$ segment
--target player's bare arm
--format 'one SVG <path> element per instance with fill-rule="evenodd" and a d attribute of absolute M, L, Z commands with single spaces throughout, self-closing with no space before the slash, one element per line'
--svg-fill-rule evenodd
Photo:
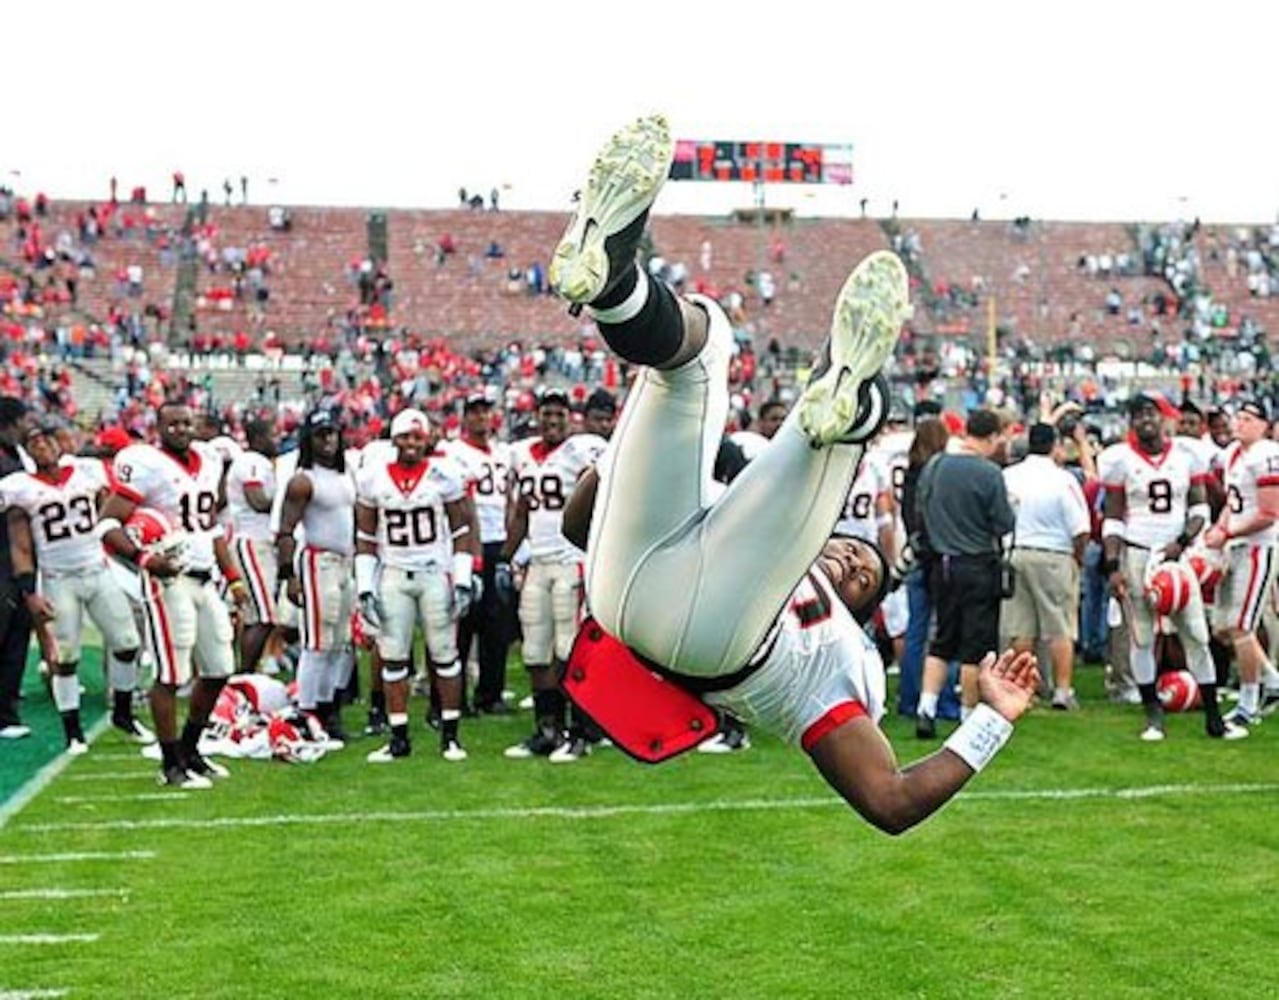
<path fill-rule="evenodd" d="M 6 514 L 10 547 L 11 561 L 14 578 L 24 596 L 24 602 L 34 621 L 38 624 L 52 620 L 55 612 L 52 603 L 35 589 L 36 565 L 29 517 L 26 511 L 17 507 L 10 507 Z"/>
<path fill-rule="evenodd" d="M 145 567 L 141 566 L 143 551 L 124 530 L 123 526 L 138 508 L 139 504 L 120 493 L 114 491 L 108 497 L 102 508 L 99 524 L 103 542 L 110 551 L 159 578 L 175 577 L 180 571 L 180 566 L 167 554 L 152 554 L 146 561 Z"/>
<path fill-rule="evenodd" d="M 1103 503 L 1103 561 L 1100 569 L 1108 577 L 1112 591 L 1117 599 L 1123 600 L 1127 592 L 1126 578 L 1122 570 L 1121 560 L 1124 542 L 1124 524 L 1126 513 L 1126 502 L 1121 490 L 1106 488 Z"/>
<path fill-rule="evenodd" d="M 287 594 L 296 605 L 301 601 L 301 584 L 293 572 L 296 549 L 294 533 L 312 496 L 312 485 L 309 477 L 296 473 L 289 481 L 281 513 L 281 519 L 276 541 L 279 578 L 287 581 Z"/>
<path fill-rule="evenodd" d="M 213 539 L 213 548 L 218 567 L 223 577 L 228 583 L 228 590 L 235 604 L 242 607 L 249 603 L 250 597 L 248 590 L 231 555 L 225 535 L 219 534 Z"/>
<path fill-rule="evenodd" d="M 566 539 L 582 550 L 586 549 L 599 481 L 598 469 L 594 466 L 590 466 L 583 471 L 569 500 L 564 509 L 561 532 Z"/>
<path fill-rule="evenodd" d="M 1178 559 L 1209 521 L 1209 512 L 1206 489 L 1203 482 L 1193 482 L 1187 494 L 1187 516 L 1182 533 L 1162 550 L 1166 559 Z"/>
<path fill-rule="evenodd" d="M 259 483 L 244 486 L 243 491 L 247 505 L 254 511 L 260 513 L 269 513 L 273 505 L 272 498 Z"/>
<path fill-rule="evenodd" d="M 509 562 L 527 535 L 529 510 L 527 498 L 519 494 L 514 501 L 508 504 L 507 519 L 507 538 L 503 545 L 501 556 L 502 562 Z"/>
<path fill-rule="evenodd" d="M 1039 680 L 1034 654 L 1008 651 L 996 658 L 991 654 L 982 664 L 977 681 L 984 709 L 995 714 L 982 721 L 976 712 L 938 752 L 902 769 L 888 741 L 872 719 L 862 715 L 842 724 L 820 739 L 810 750 L 812 760 L 827 782 L 865 819 L 886 833 L 899 834 L 920 823 L 952 798 L 985 763 L 1011 731 L 1011 726 L 1030 706 Z M 974 727 L 965 735 L 965 725 Z"/>

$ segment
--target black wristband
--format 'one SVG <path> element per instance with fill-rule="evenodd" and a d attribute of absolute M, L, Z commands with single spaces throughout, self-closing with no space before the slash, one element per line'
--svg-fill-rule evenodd
<path fill-rule="evenodd" d="M 1193 537 L 1186 532 L 1184 530 L 1175 540 L 1176 544 L 1183 549 L 1187 548 L 1191 543 Z"/>
<path fill-rule="evenodd" d="M 294 567 L 290 564 L 284 564 L 277 567 L 277 574 L 279 582 L 287 582 L 295 577 Z"/>
<path fill-rule="evenodd" d="M 1099 566 L 1100 572 L 1107 577 L 1118 571 L 1120 567 L 1118 559 L 1113 558 L 1111 559 L 1103 559 Z"/>
<path fill-rule="evenodd" d="M 25 597 L 33 595 L 36 591 L 36 574 L 32 571 L 15 575 L 14 581 L 20 593 Z"/>

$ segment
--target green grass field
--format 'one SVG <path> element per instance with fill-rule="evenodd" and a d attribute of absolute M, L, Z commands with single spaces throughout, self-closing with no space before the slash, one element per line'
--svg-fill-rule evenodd
<path fill-rule="evenodd" d="M 232 761 L 233 777 L 212 791 L 158 799 L 153 769 L 110 730 L 0 830 L 0 996 L 629 998 L 704 997 L 1226 997 L 1279 995 L 1279 971 L 1269 958 L 1278 915 L 1279 717 L 1235 745 L 1205 740 L 1198 715 L 1173 718 L 1165 744 L 1139 743 L 1137 710 L 1104 704 L 1096 671 L 1083 672 L 1084 711 L 1070 716 L 1037 710 L 969 791 L 920 828 L 895 840 L 873 830 L 833 798 L 802 755 L 756 733 L 754 750 L 730 757 L 690 755 L 651 769 L 608 749 L 572 766 L 502 759 L 501 748 L 526 734 L 528 715 L 471 722 L 462 731 L 472 759 L 458 766 L 440 761 L 415 703 L 415 757 L 376 768 L 362 762 L 368 739 L 311 767 Z M 903 721 L 892 717 L 887 727 L 904 760 L 924 752 Z"/>

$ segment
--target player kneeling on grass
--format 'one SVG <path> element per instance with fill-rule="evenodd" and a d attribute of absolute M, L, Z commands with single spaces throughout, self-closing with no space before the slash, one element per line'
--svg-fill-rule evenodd
<path fill-rule="evenodd" d="M 142 744 L 154 743 L 155 737 L 134 718 L 132 705 L 140 643 L 128 597 L 114 585 L 99 536 L 98 503 L 108 487 L 101 462 L 64 458 L 53 427 L 36 426 L 26 435 L 25 446 L 36 467 L 35 472 L 15 472 L 0 482 L 0 498 L 7 509 L 8 532 L 15 578 L 40 637 L 42 652 L 51 675 L 52 694 L 64 726 L 68 754 L 82 754 L 88 750 L 80 720 L 80 682 L 77 676 L 83 620 L 86 612 L 102 634 L 108 661 L 108 680 L 115 693 L 111 721 L 123 734 Z"/>
<path fill-rule="evenodd" d="M 988 655 L 978 673 L 981 703 L 935 755 L 902 769 L 877 724 L 884 707 L 883 663 L 854 616 L 867 614 L 885 591 L 887 567 L 873 544 L 831 536 L 858 464 L 888 410 L 887 387 L 880 374 L 909 312 L 907 274 L 898 257 L 882 251 L 871 254 L 851 273 L 836 302 L 826 365 L 820 367 L 770 444 L 717 499 L 711 500 L 713 463 L 727 413 L 732 331 L 719 305 L 700 296 L 682 300 L 634 263 L 647 214 L 669 169 L 673 144 L 663 118 L 644 119 L 614 136 L 596 159 L 573 220 L 552 258 L 550 282 L 576 309 L 587 305 L 608 345 L 625 360 L 645 367 L 626 402 L 611 447 L 602 460 L 587 541 L 586 590 L 596 625 L 588 624 L 568 665 L 568 689 L 607 732 L 614 721 L 627 728 L 654 703 L 610 704 L 609 675 L 638 659 L 666 679 L 653 687 L 697 694 L 711 704 L 772 729 L 803 748 L 832 787 L 869 822 L 892 834 L 911 828 L 949 800 L 1001 748 L 1035 692 L 1038 671 L 1030 654 Z M 590 678 L 598 665 L 590 654 L 608 633 L 616 642 L 599 698 L 590 698 Z M 579 488 L 566 529 L 580 537 L 587 490 Z M 592 708 L 618 709 L 612 720 Z"/>

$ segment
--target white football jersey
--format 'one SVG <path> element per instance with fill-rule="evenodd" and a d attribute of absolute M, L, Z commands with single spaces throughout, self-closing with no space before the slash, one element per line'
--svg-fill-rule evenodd
<path fill-rule="evenodd" d="M 482 543 L 501 542 L 507 537 L 505 524 L 508 475 L 511 465 L 511 448 L 504 442 L 492 441 L 484 448 L 462 438 L 445 443 L 444 451 L 454 458 L 465 472 L 470 485 L 479 523 Z"/>
<path fill-rule="evenodd" d="M 352 474 L 318 466 L 310 469 L 298 469 L 295 474 L 307 477 L 311 482 L 312 494 L 303 511 L 300 524 L 307 546 L 346 556 L 354 555 L 355 548 L 354 508 L 355 504 L 355 486 Z"/>
<path fill-rule="evenodd" d="M 227 474 L 226 487 L 227 508 L 231 527 L 236 537 L 268 542 L 273 540 L 270 511 L 260 512 L 249 506 L 245 490 L 255 486 L 261 488 L 273 501 L 276 490 L 275 468 L 272 460 L 258 452 L 246 450 L 234 459 Z"/>
<path fill-rule="evenodd" d="M 15 472 L 0 480 L 0 500 L 5 508 L 17 508 L 25 511 L 29 519 L 37 565 L 43 571 L 68 572 L 102 565 L 105 557 L 102 545 L 96 534 L 98 519 L 97 495 L 108 485 L 102 464 L 94 460 L 77 461 L 59 466 L 57 477 L 49 478 L 32 472 Z"/>
<path fill-rule="evenodd" d="M 578 434 L 568 438 L 558 446 L 550 447 L 539 438 L 527 439 L 512 446 L 512 462 L 518 496 L 525 498 L 528 506 L 528 543 L 532 558 L 549 561 L 574 561 L 582 558 L 582 552 L 565 539 L 561 531 L 563 511 L 579 478 L 586 469 L 597 461 L 608 443 L 602 437 L 589 434 Z"/>
<path fill-rule="evenodd" d="M 884 713 L 886 684 L 883 664 L 875 645 L 863 632 L 821 571 L 814 568 L 800 581 L 761 647 L 767 650 L 763 665 L 742 683 L 730 690 L 705 696 L 709 703 L 727 708 L 748 721 L 753 721 L 807 750 L 830 727 L 862 713 L 877 723 Z"/>
<path fill-rule="evenodd" d="M 843 510 L 835 528 L 836 533 L 853 536 L 878 545 L 879 536 L 876 508 L 880 498 L 892 490 L 888 471 L 873 454 L 867 453 L 863 458 L 848 493 Z"/>
<path fill-rule="evenodd" d="M 1261 439 L 1245 450 L 1239 441 L 1234 441 L 1223 451 L 1220 463 L 1223 470 L 1228 516 L 1227 528 L 1233 530 L 1251 520 L 1259 511 L 1259 490 L 1264 487 L 1279 486 L 1279 442 L 1268 439 Z M 1270 545 L 1279 540 L 1279 526 L 1272 524 L 1267 528 L 1239 539 L 1240 544 Z"/>
<path fill-rule="evenodd" d="M 167 451 L 149 444 L 130 445 L 116 454 L 113 464 L 113 490 L 137 504 L 159 510 L 178 522 L 188 534 L 188 568 L 198 571 L 212 571 L 216 564 L 212 542 L 224 532 L 219 524 L 217 503 L 223 470 L 221 457 L 203 442 L 195 441 L 191 445 L 185 462 Z"/>
<path fill-rule="evenodd" d="M 1173 439 L 1166 440 L 1164 449 L 1159 455 L 1149 455 L 1142 451 L 1131 438 L 1105 448 L 1100 457 L 1099 470 L 1104 489 L 1122 493 L 1125 501 L 1125 537 L 1129 543 L 1152 549 L 1160 548 L 1174 541 L 1184 531 L 1187 514 L 1187 497 L 1192 484 L 1205 482 L 1209 473 L 1203 462 L 1191 448 L 1176 445 Z"/>
<path fill-rule="evenodd" d="M 900 509 L 902 489 L 909 460 L 909 451 L 914 439 L 914 431 L 896 431 L 881 436 L 872 444 L 868 454 L 877 461 L 884 470 L 893 492 L 894 506 Z"/>
<path fill-rule="evenodd" d="M 295 449 L 276 457 L 274 465 L 275 480 L 279 486 L 275 492 L 269 518 L 270 529 L 273 534 L 278 533 L 280 526 L 284 499 L 287 492 L 287 486 L 296 472 L 301 453 Z"/>
<path fill-rule="evenodd" d="M 408 468 L 396 462 L 385 462 L 362 469 L 358 478 L 358 500 L 360 504 L 378 510 L 377 541 L 379 557 L 384 564 L 408 570 L 420 569 L 432 564 L 448 567 L 453 553 L 451 531 L 444 505 L 458 500 L 466 495 L 465 475 L 459 465 L 446 456 L 437 454 L 427 458 L 414 467 Z"/>

